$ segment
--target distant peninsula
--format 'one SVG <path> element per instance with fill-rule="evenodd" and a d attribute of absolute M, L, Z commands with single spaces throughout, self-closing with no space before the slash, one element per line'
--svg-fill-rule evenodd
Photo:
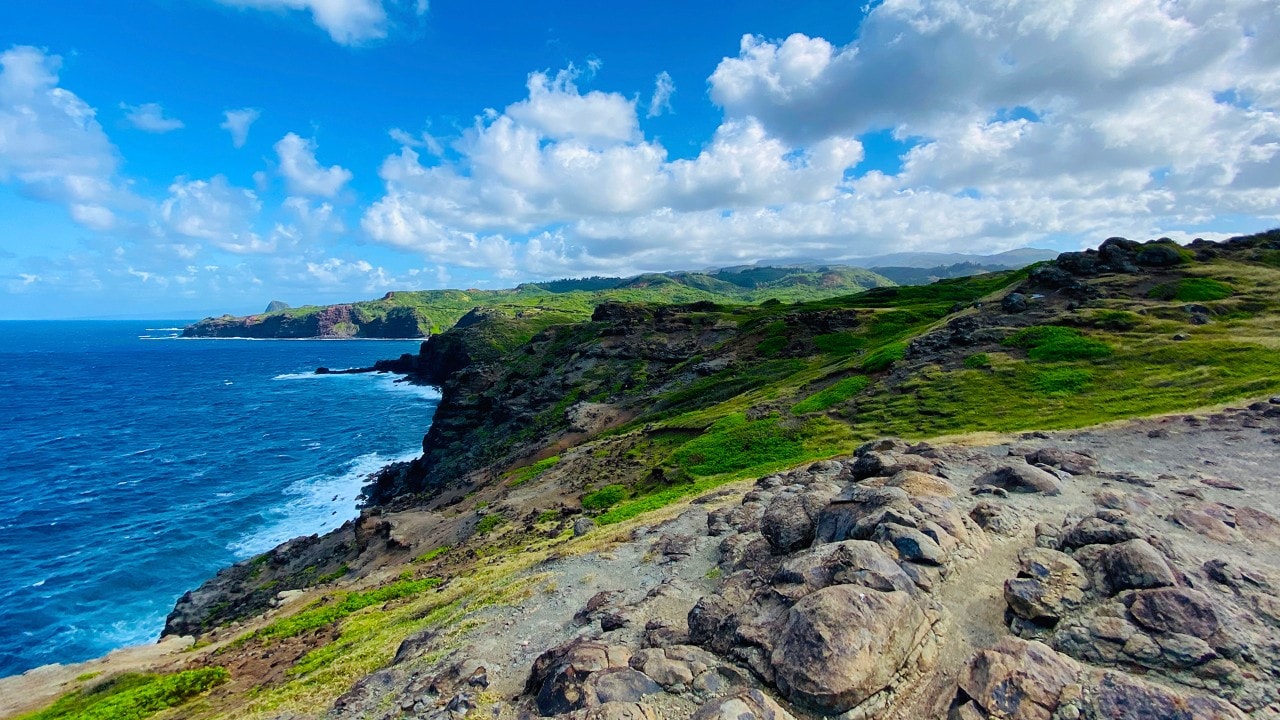
<path fill-rule="evenodd" d="M 452 327 L 477 305 L 515 317 L 545 313 L 558 323 L 588 320 L 596 306 L 603 302 L 712 303 L 756 303 L 772 299 L 782 302 L 809 302 L 885 286 L 927 284 L 933 281 L 1019 267 L 1055 255 L 1052 251 L 1026 249 L 992 256 L 920 254 L 867 258 L 867 264 L 885 262 L 884 268 L 808 263 L 773 266 L 746 265 L 712 270 L 645 274 L 631 277 L 594 277 L 522 284 L 514 288 L 495 290 L 441 290 L 389 292 L 377 300 L 322 306 L 293 307 L 274 299 L 263 313 L 253 315 L 209 317 L 184 328 L 183 337 L 281 339 L 325 338 L 330 339 L 359 338 L 387 339 L 424 338 Z"/>

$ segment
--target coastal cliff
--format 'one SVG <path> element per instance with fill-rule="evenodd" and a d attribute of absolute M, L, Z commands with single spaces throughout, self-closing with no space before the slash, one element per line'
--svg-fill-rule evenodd
<path fill-rule="evenodd" d="M 526 284 L 503 290 L 446 290 L 391 292 L 377 300 L 327 306 L 269 307 L 266 313 L 242 317 L 226 316 L 205 319 L 184 328 L 183 337 L 306 338 L 417 338 L 452 327 L 478 305 L 511 315 L 545 312 L 559 313 L 565 322 L 588 319 L 595 305 L 608 301 L 679 303 L 702 301 L 727 302 L 753 302 L 769 297 L 795 301 L 814 300 L 895 284 L 889 279 L 863 268 L 827 265 L 778 268 L 754 266 L 703 273 L 681 272 L 642 275 L 629 278 L 590 278 Z"/>
<path fill-rule="evenodd" d="M 601 303 L 582 321 L 551 310 L 473 309 L 394 366 L 443 393 L 421 457 L 373 476 L 361 518 L 322 538 L 301 539 L 229 570 L 179 601 L 166 633 L 200 635 L 202 647 L 159 668 L 225 667 L 229 678 L 183 717 L 342 718 L 466 717 L 665 718 L 1279 718 L 1280 484 L 1265 469 L 1280 464 L 1280 230 L 1219 243 L 1121 240 L 1025 269 L 798 303 Z"/>

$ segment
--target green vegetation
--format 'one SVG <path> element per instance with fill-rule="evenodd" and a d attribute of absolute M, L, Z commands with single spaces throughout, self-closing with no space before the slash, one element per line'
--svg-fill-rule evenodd
<path fill-rule="evenodd" d="M 515 469 L 506 473 L 508 487 L 517 487 L 536 478 L 558 463 L 561 459 L 559 455 L 555 455 L 526 466 Z"/>
<path fill-rule="evenodd" d="M 435 559 L 451 550 L 451 546 L 443 545 L 428 551 L 414 558 L 411 562 L 418 563 L 425 563 Z"/>
<path fill-rule="evenodd" d="M 1093 313 L 1088 319 L 1088 323 L 1094 327 L 1106 330 L 1119 331 L 1128 331 L 1137 328 L 1141 323 L 1141 317 L 1132 312 L 1120 310 L 1103 310 Z"/>
<path fill-rule="evenodd" d="M 976 353 L 965 358 L 963 363 L 966 368 L 979 369 L 990 368 L 992 364 L 990 356 L 986 353 Z"/>
<path fill-rule="evenodd" d="M 496 513 L 483 516 L 478 522 L 475 531 L 477 535 L 484 535 L 490 533 L 498 527 L 506 523 L 508 521 L 503 515 Z"/>
<path fill-rule="evenodd" d="M 842 379 L 828 387 L 813 394 L 791 408 L 794 414 L 803 414 L 825 410 L 837 404 L 844 402 L 863 390 L 870 384 L 870 380 L 865 376 L 857 375 Z"/>
<path fill-rule="evenodd" d="M 345 563 L 343 563 L 335 571 L 321 576 L 316 579 L 316 584 L 324 584 L 332 582 L 344 576 L 350 572 L 349 566 Z"/>
<path fill-rule="evenodd" d="M 874 350 L 865 357 L 862 363 L 862 369 L 866 372 L 873 373 L 880 372 L 887 369 L 894 363 L 901 360 L 905 357 L 906 349 L 906 343 L 893 343 Z"/>
<path fill-rule="evenodd" d="M 583 496 L 581 503 L 583 508 L 587 510 L 603 510 L 611 507 L 625 499 L 627 492 L 626 487 L 620 484 L 610 484 Z"/>
<path fill-rule="evenodd" d="M 749 421 L 743 414 L 733 414 L 723 418 L 708 428 L 703 435 L 683 445 L 672 456 L 673 460 L 691 475 L 698 476 L 717 475 L 802 455 L 803 446 L 797 432 L 784 428 L 774 416 Z"/>
<path fill-rule="evenodd" d="M 1031 385 L 1042 393 L 1050 395 L 1078 393 L 1088 386 L 1092 379 L 1092 373 L 1086 370 L 1075 368 L 1055 368 L 1036 372 L 1031 379 Z"/>
<path fill-rule="evenodd" d="M 167 709 L 179 706 L 190 699 L 228 681 L 231 675 L 223 667 L 209 667 L 167 675 L 128 674 L 119 676 L 86 691 L 75 691 L 60 698 L 51 706 L 42 711 L 22 716 L 19 720 L 141 720 Z"/>
<path fill-rule="evenodd" d="M 512 317 L 526 318 L 538 312 L 559 317 L 560 324 L 588 320 L 597 304 L 608 301 L 666 304 L 711 303 L 755 303 L 767 300 L 803 302 L 858 292 L 867 288 L 894 285 L 888 279 L 862 268 L 832 266 L 814 269 L 765 267 L 722 271 L 711 274 L 682 272 L 644 275 L 632 278 L 594 278 L 526 284 L 503 290 L 464 290 L 396 291 L 376 300 L 350 303 L 352 322 L 337 322 L 330 331 L 337 337 L 384 336 L 391 328 L 397 336 L 414 327 L 419 334 L 438 334 L 441 328 L 451 328 L 473 308 L 482 307 Z M 305 306 L 238 318 L 230 316 L 204 319 L 195 326 L 197 334 L 217 335 L 220 328 L 230 328 L 225 334 L 271 337 L 305 337 L 318 335 L 317 319 L 325 306 Z"/>
<path fill-rule="evenodd" d="M 1082 336 L 1078 331 L 1067 327 L 1050 325 L 1025 328 L 1004 341 L 1005 345 L 1026 350 L 1029 358 L 1044 361 L 1067 361 L 1103 358 L 1112 355 L 1112 348 L 1105 343 Z"/>
<path fill-rule="evenodd" d="M 756 345 L 756 353 L 765 357 L 771 357 L 777 354 L 786 347 L 787 341 L 785 337 L 779 336 L 775 336 L 764 339 Z"/>
<path fill-rule="evenodd" d="M 279 619 L 267 626 L 238 639 L 235 644 L 239 645 L 253 641 L 268 643 L 293 637 L 315 629 L 333 624 L 360 610 L 375 605 L 412 596 L 438 586 L 442 581 L 438 578 L 424 578 L 419 580 L 403 579 L 389 585 L 366 591 L 339 594 L 329 603 L 317 603 L 293 615 Z"/>
<path fill-rule="evenodd" d="M 1150 298 L 1160 300 L 1174 300 L 1182 302 L 1206 302 L 1220 300 L 1230 297 L 1234 294 L 1234 289 L 1228 284 L 1209 278 L 1194 277 L 1181 279 L 1176 281 L 1155 286 L 1146 294 Z"/>

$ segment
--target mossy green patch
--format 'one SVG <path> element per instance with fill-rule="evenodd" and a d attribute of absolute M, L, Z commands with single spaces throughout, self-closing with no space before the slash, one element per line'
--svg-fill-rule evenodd
<path fill-rule="evenodd" d="M 76 691 L 63 696 L 45 710 L 22 716 L 19 720 L 142 720 L 170 708 L 176 707 L 230 679 L 228 671 L 221 667 L 209 667 L 166 675 L 132 674 L 121 675 L 86 691 Z"/>
<path fill-rule="evenodd" d="M 888 369 L 894 363 L 903 359 L 906 355 L 906 343 L 893 343 L 881 347 L 868 354 L 862 361 L 862 368 L 865 372 L 874 373 Z"/>
<path fill-rule="evenodd" d="M 583 508 L 589 510 L 603 510 L 613 506 L 625 499 L 627 492 L 626 486 L 618 484 L 610 484 L 583 496 L 581 503 Z"/>
<path fill-rule="evenodd" d="M 1088 370 L 1077 368 L 1053 368 L 1038 371 L 1032 376 L 1031 381 L 1032 386 L 1042 393 L 1052 395 L 1078 393 L 1088 386 L 1094 376 Z"/>
<path fill-rule="evenodd" d="M 557 464 L 562 458 L 558 455 L 554 455 L 526 466 L 515 469 L 506 473 L 508 487 L 517 487 L 536 478 Z"/>
<path fill-rule="evenodd" d="M 992 363 L 990 355 L 986 353 L 975 353 L 965 358 L 963 364 L 966 368 L 977 369 L 982 369 L 991 367 Z"/>
<path fill-rule="evenodd" d="M 1182 302 L 1206 302 L 1224 299 L 1234 294 L 1234 289 L 1226 283 L 1210 278 L 1191 277 L 1155 286 L 1146 294 L 1150 298 L 1160 300 L 1174 300 Z"/>
<path fill-rule="evenodd" d="M 482 535 L 490 533 L 498 527 L 506 523 L 507 519 L 502 515 L 497 513 L 493 513 L 484 516 L 478 521 L 475 531 L 477 535 Z"/>
<path fill-rule="evenodd" d="M 689 474 L 696 476 L 707 476 L 731 472 L 770 462 L 796 457 L 803 453 L 803 445 L 798 432 L 783 427 L 775 415 L 750 421 L 744 414 L 736 413 L 723 418 L 705 430 L 704 434 L 678 448 L 672 455 L 672 459 Z"/>
<path fill-rule="evenodd" d="M 846 401 L 870 385 L 870 381 L 866 376 L 857 375 L 841 379 L 829 387 L 812 394 L 792 407 L 792 413 L 803 414 L 825 410 L 835 405 Z"/>
<path fill-rule="evenodd" d="M 1065 361 L 1103 358 L 1112 354 L 1112 348 L 1105 343 L 1083 336 L 1075 329 L 1062 326 L 1049 325 L 1025 328 L 1004 341 L 1005 346 L 1017 347 L 1026 350 L 1029 358 L 1044 361 Z"/>
<path fill-rule="evenodd" d="M 411 562 L 418 563 L 425 563 L 435 559 L 446 553 L 452 549 L 450 545 L 444 545 L 432 549 L 414 558 Z"/>
<path fill-rule="evenodd" d="M 315 604 L 293 615 L 278 619 L 267 626 L 238 639 L 233 645 L 239 646 L 252 641 L 258 641 L 268 643 L 293 637 L 324 626 L 330 625 L 362 609 L 375 605 L 412 596 L 438 586 L 442 581 L 438 578 L 425 578 L 416 580 L 403 580 L 371 590 L 338 594 L 331 602 Z"/>

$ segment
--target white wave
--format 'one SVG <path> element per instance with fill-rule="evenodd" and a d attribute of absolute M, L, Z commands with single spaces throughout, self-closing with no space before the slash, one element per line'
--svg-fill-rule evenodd
<path fill-rule="evenodd" d="M 414 451 L 397 456 L 385 456 L 375 452 L 355 457 L 340 473 L 314 476 L 294 482 L 283 490 L 283 502 L 281 506 L 264 513 L 268 521 L 263 527 L 228 545 L 228 549 L 238 556 L 248 556 L 266 551 L 288 540 L 302 535 L 321 534 L 338 527 L 347 520 L 357 517 L 356 499 L 370 475 L 389 464 L 397 462 L 406 462 L 417 457 L 421 453 Z"/>
<path fill-rule="evenodd" d="M 328 375 L 322 374 L 317 374 L 313 372 L 307 373 L 289 373 L 277 375 L 272 378 L 274 380 L 293 380 L 312 379 L 329 377 Z M 341 374 L 336 377 L 343 377 Z"/>

